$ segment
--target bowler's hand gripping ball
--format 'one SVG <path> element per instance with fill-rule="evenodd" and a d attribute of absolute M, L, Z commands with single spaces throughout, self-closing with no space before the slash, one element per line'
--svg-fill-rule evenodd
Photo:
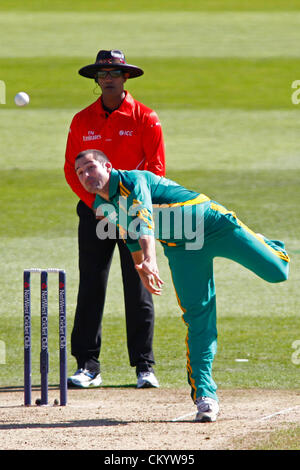
<path fill-rule="evenodd" d="M 16 105 L 19 106 L 25 106 L 29 103 L 30 99 L 28 94 L 24 92 L 21 92 L 17 93 L 14 99 Z"/>

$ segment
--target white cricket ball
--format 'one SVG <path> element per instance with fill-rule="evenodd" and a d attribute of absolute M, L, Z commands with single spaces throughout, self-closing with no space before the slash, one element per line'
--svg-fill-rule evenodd
<path fill-rule="evenodd" d="M 14 99 L 16 105 L 19 106 L 25 106 L 29 104 L 30 99 L 28 94 L 24 92 L 21 92 L 17 93 Z"/>

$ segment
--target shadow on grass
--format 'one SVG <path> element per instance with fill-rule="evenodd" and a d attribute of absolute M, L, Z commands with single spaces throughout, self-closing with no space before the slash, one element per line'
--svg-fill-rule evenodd
<path fill-rule="evenodd" d="M 108 385 L 110 384 L 104 385 L 99 386 L 101 387 L 79 388 L 73 387 L 69 387 L 68 390 L 76 390 L 79 392 L 89 390 L 112 388 L 120 389 L 123 388 L 136 388 L 136 384 L 132 383 L 134 384 L 128 384 Z M 4 393 L 23 392 L 24 390 L 23 386 L 3 386 L 5 387 L 0 387 L 0 392 Z M 49 390 L 59 390 L 59 385 L 57 384 L 52 384 L 54 385 L 49 385 Z M 40 390 L 40 386 L 38 385 L 33 385 L 32 387 L 32 391 L 38 391 Z"/>

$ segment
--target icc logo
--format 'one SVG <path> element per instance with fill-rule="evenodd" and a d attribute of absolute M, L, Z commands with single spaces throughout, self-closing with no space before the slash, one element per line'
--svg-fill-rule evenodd
<path fill-rule="evenodd" d="M 131 130 L 120 130 L 119 133 L 120 136 L 131 136 L 133 135 L 133 131 Z"/>

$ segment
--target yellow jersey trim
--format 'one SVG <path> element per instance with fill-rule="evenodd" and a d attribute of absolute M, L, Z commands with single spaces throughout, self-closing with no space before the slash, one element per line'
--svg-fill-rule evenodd
<path fill-rule="evenodd" d="M 184 202 L 180 202 L 165 204 L 153 204 L 153 208 L 164 208 L 175 207 L 192 205 L 199 204 L 210 200 L 206 195 L 202 194 L 200 194 L 195 198 Z"/>

